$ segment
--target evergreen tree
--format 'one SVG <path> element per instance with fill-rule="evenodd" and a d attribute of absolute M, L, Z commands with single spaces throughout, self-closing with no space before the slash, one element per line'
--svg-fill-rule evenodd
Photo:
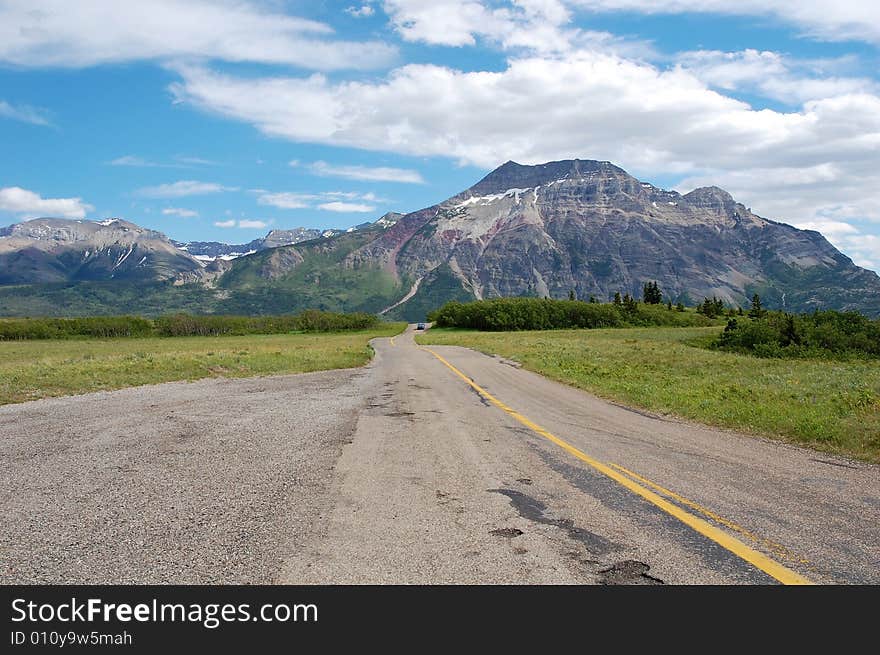
<path fill-rule="evenodd" d="M 670 311 L 672 311 L 673 307 L 672 302 L 673 301 L 669 300 L 667 302 L 667 309 Z"/>
<path fill-rule="evenodd" d="M 572 288 L 569 293 L 569 300 L 572 301 L 576 300 L 576 297 L 575 292 Z"/>
<path fill-rule="evenodd" d="M 678 301 L 678 302 L 676 306 L 676 311 L 680 312 L 684 312 L 685 311 L 685 307 L 682 301 Z"/>
<path fill-rule="evenodd" d="M 758 319 L 762 318 L 766 311 L 762 308 L 761 301 L 759 296 L 756 292 L 753 296 L 750 309 L 748 313 L 749 316 L 754 319 Z"/>
<path fill-rule="evenodd" d="M 619 291 L 616 291 L 614 295 L 613 303 L 617 306 L 621 306 L 622 302 L 621 295 Z"/>
<path fill-rule="evenodd" d="M 592 304 L 596 304 L 599 302 L 598 301 L 592 293 L 589 297 L 589 303 Z"/>
<path fill-rule="evenodd" d="M 712 299 L 706 297 L 701 305 L 697 306 L 697 312 L 704 315 L 709 318 L 715 318 L 724 314 L 725 307 L 723 301 L 714 296 Z"/>
<path fill-rule="evenodd" d="M 662 301 L 662 294 L 656 281 L 652 281 L 644 284 L 643 289 L 643 301 L 647 304 L 660 304 Z"/>

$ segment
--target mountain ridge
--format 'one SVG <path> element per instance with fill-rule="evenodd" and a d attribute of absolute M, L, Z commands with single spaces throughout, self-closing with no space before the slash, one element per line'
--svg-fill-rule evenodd
<path fill-rule="evenodd" d="M 617 291 L 638 296 L 645 281 L 658 281 L 667 299 L 695 302 L 714 295 L 731 305 L 747 305 L 752 293 L 760 293 L 767 306 L 802 311 L 818 308 L 853 309 L 880 316 L 880 276 L 858 267 L 820 234 L 760 217 L 719 187 L 702 187 L 683 194 L 642 182 L 610 162 L 575 159 L 530 166 L 508 161 L 467 189 L 439 203 L 387 221 L 380 220 L 351 231 L 263 250 L 183 274 L 173 282 L 184 294 L 204 294 L 203 310 L 261 312 L 301 309 L 308 302 L 326 309 L 388 310 L 387 315 L 415 320 L 446 300 L 521 295 L 609 299 Z"/>

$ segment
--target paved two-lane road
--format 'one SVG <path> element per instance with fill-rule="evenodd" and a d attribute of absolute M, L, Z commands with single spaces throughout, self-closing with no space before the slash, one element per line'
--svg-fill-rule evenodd
<path fill-rule="evenodd" d="M 671 583 L 880 582 L 880 468 L 780 444 L 647 415 L 614 405 L 471 350 L 449 347 L 418 348 L 410 331 L 393 339 L 375 340 L 376 359 L 363 369 L 268 378 L 167 384 L 0 408 L 0 505 L 6 521 L 0 536 L 0 582 L 540 583 Z"/>

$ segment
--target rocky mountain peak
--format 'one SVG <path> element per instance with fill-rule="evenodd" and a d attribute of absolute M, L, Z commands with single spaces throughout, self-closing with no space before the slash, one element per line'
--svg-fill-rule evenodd
<path fill-rule="evenodd" d="M 689 193 L 684 195 L 683 198 L 688 204 L 698 208 L 710 210 L 717 213 L 725 213 L 729 214 L 733 212 L 737 204 L 731 195 L 726 191 L 716 186 L 709 186 L 695 189 Z"/>
<path fill-rule="evenodd" d="M 111 218 L 100 221 L 64 219 L 58 218 L 37 218 L 11 225 L 0 230 L 0 237 L 8 237 L 14 239 L 25 239 L 38 241 L 65 242 L 78 242 L 98 239 L 108 242 L 130 242 L 137 239 L 154 239 L 162 241 L 168 241 L 164 235 L 158 232 L 143 228 L 133 223 L 117 218 Z"/>
<path fill-rule="evenodd" d="M 461 195 L 481 196 L 500 193 L 516 188 L 526 189 L 544 185 L 563 179 L 571 180 L 605 178 L 623 178 L 635 180 L 622 169 L 606 161 L 573 159 L 556 161 L 537 165 L 525 165 L 509 161 L 497 168 Z"/>

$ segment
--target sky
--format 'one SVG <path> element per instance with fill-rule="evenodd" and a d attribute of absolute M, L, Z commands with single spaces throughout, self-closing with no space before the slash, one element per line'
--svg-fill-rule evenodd
<path fill-rule="evenodd" d="M 458 193 L 507 160 L 528 164 L 571 158 L 610 160 L 644 181 L 683 192 L 718 184 L 760 216 L 818 231 L 861 266 L 880 271 L 880 5 L 876 0 L 523 0 L 403 0 L 345 2 L 299 0 L 0 0 L 0 226 L 43 215 L 94 220 L 117 216 L 181 239 L 244 243 L 276 228 L 343 228 L 377 218 L 388 211 L 411 212 Z"/>

